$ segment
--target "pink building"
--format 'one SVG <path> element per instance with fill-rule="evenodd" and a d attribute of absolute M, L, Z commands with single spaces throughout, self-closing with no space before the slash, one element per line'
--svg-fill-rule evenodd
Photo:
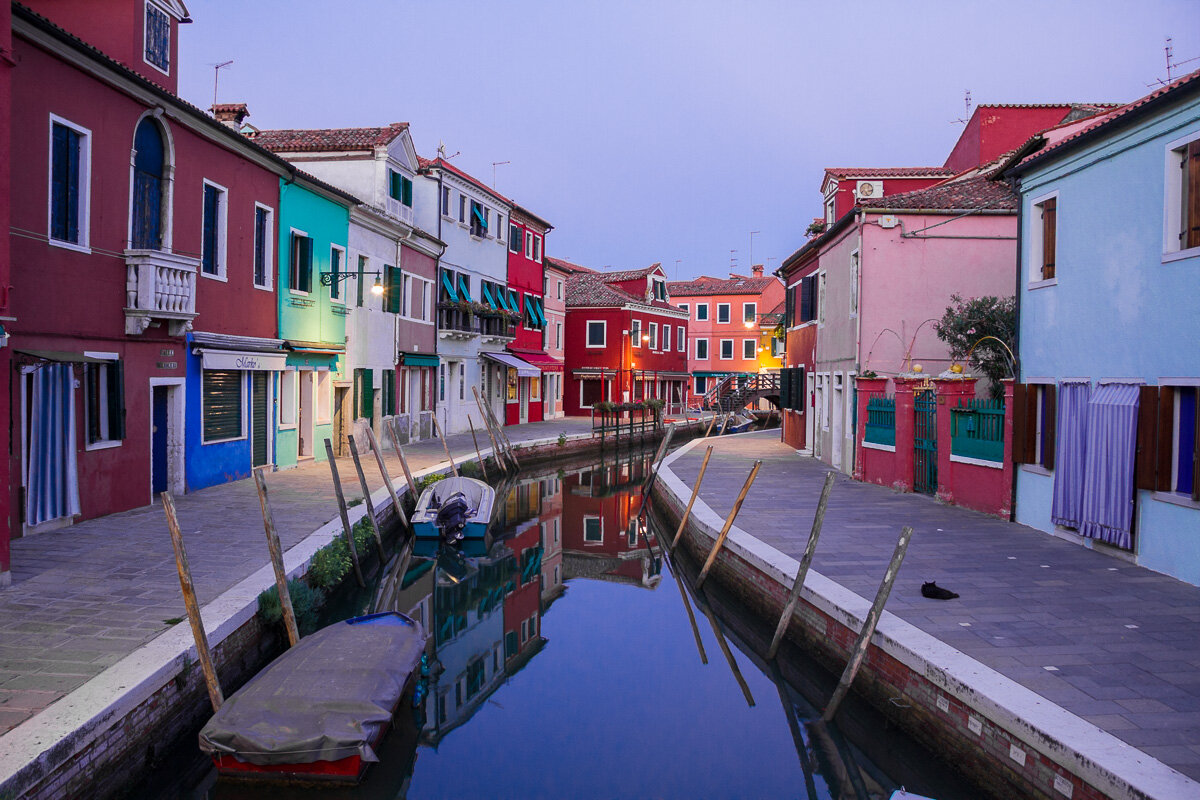
<path fill-rule="evenodd" d="M 544 312 L 546 317 L 545 340 L 545 354 L 562 366 L 565 357 L 564 340 L 566 317 L 565 286 L 571 271 L 554 258 L 545 257 L 545 271 Z M 543 388 L 544 406 L 544 418 L 549 419 L 564 416 L 563 389 L 563 375 L 562 371 L 548 372 L 544 371 L 545 384 Z"/>

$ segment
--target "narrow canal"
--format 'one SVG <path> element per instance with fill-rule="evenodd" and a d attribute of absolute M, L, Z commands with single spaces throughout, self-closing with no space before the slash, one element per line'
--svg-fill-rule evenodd
<path fill-rule="evenodd" d="M 842 707 L 837 728 L 810 727 L 837 680 L 788 645 L 770 665 L 743 642 L 762 625 L 710 582 L 700 594 L 691 589 L 696 565 L 665 557 L 652 523 L 638 521 L 651 453 L 637 453 L 582 467 L 528 474 L 500 489 L 505 502 L 494 538 L 468 558 L 415 556 L 403 576 L 386 574 L 331 615 L 338 618 L 388 606 L 421 620 L 430 631 L 428 694 L 414 713 L 406 702 L 364 783 L 355 789 L 303 789 L 241 784 L 216 776 L 190 738 L 135 790 L 138 797 L 197 798 L 516 798 L 709 797 L 887 798 L 899 787 L 940 800 L 981 795 L 945 762 L 921 748 L 854 696 Z"/>

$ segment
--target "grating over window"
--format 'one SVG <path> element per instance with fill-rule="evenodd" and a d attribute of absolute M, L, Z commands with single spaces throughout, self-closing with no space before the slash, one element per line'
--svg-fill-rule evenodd
<path fill-rule="evenodd" d="M 170 24 L 168 15 L 160 9 L 148 2 L 146 6 L 145 39 L 145 61 L 165 71 L 169 71 Z"/>
<path fill-rule="evenodd" d="M 242 371 L 232 370 L 204 370 L 202 383 L 203 403 L 203 441 L 208 442 L 239 438 L 243 435 L 242 424 Z"/>

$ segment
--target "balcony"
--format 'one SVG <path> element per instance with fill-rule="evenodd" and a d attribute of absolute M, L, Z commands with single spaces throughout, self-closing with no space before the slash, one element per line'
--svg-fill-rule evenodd
<path fill-rule="evenodd" d="M 446 339 L 461 340 L 467 340 L 480 334 L 480 318 L 468 311 L 443 306 L 438 308 L 438 328 L 439 336 Z"/>
<path fill-rule="evenodd" d="M 509 318 L 496 315 L 484 315 L 479 318 L 481 325 L 481 334 L 485 340 L 500 341 L 506 342 L 516 338 L 517 323 Z"/>
<path fill-rule="evenodd" d="M 409 225 L 414 224 L 414 215 L 412 207 L 404 205 L 402 202 L 388 195 L 385 199 L 385 209 L 388 214 L 399 219 Z"/>
<path fill-rule="evenodd" d="M 180 336 L 192 328 L 192 322 L 196 316 L 196 280 L 200 265 L 200 259 L 163 251 L 146 249 L 131 249 L 124 252 L 127 269 L 126 302 L 126 334 L 139 336 L 153 323 L 166 322 L 170 336 Z"/>

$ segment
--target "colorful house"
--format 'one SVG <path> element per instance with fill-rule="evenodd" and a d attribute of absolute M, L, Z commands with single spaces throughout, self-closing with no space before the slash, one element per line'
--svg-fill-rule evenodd
<path fill-rule="evenodd" d="M 639 402 L 649 399 L 663 400 L 666 414 L 683 413 L 690 374 L 687 368 L 687 313 L 671 304 L 665 273 L 659 263 L 642 269 L 601 273 L 580 268 L 566 282 L 566 391 L 565 410 L 567 415 L 589 414 L 595 402 Z"/>
<path fill-rule="evenodd" d="M 506 348 L 514 356 L 538 369 L 537 375 L 513 365 L 508 368 L 506 383 L 506 425 L 544 420 L 543 392 L 555 389 L 556 380 L 561 380 L 562 362 L 549 356 L 546 351 L 547 320 L 544 309 L 544 297 L 546 286 L 544 262 L 545 236 L 554 226 L 518 205 L 513 204 L 509 223 L 508 286 L 516 295 L 520 308 L 515 339 Z"/>
<path fill-rule="evenodd" d="M 546 319 L 545 336 L 545 350 L 548 357 L 561 365 L 565 362 L 564 335 L 566 316 L 565 288 L 568 277 L 574 271 L 557 260 L 547 256 L 545 260 L 545 289 L 543 311 Z M 545 383 L 543 390 L 545 420 L 564 416 L 564 373 L 559 370 L 544 372 Z"/>
<path fill-rule="evenodd" d="M 11 58 L 12 46 L 11 5 L 5 3 L 0 9 L 0 231 L 10 228 L 10 152 L 12 93 L 12 71 L 16 64 Z M 0 295 L 0 327 L 5 329 L 0 335 L 0 420 L 9 420 L 11 413 L 11 351 L 7 346 L 7 319 L 11 314 L 9 292 L 6 288 Z M 10 558 L 10 544 L 12 520 L 11 491 L 0 493 L 0 588 L 11 583 Z M 11 285 L 8 237 L 0 237 L 0 286 L 7 287 Z M 8 426 L 0 425 L 0 453 L 11 452 L 11 432 Z M 9 459 L 0 458 L 0 485 L 8 486 L 12 485 Z"/>
<path fill-rule="evenodd" d="M 336 313 L 344 312 L 347 327 L 345 375 L 354 378 L 349 386 L 335 387 L 335 453 L 339 454 L 356 421 L 372 428 L 380 441 L 390 437 L 390 419 L 397 419 L 403 440 L 432 435 L 432 416 L 437 369 L 435 305 L 438 258 L 444 247 L 435 237 L 416 226 L 414 205 L 419 199 L 414 191 L 418 159 L 407 123 L 393 123 L 383 127 L 252 131 L 251 139 L 328 183 L 365 200 L 351 209 L 348 248 L 323 282 L 321 292 L 328 294 Z"/>
<path fill-rule="evenodd" d="M 1193 341 L 1200 308 L 1195 276 L 1200 265 L 1200 72 L 1195 72 L 1102 117 L 1049 131 L 1017 152 L 1002 173 L 1021 191 L 1020 268 L 1018 277 L 1020 382 L 1016 389 L 1016 520 L 1100 551 L 1120 553 L 1144 566 L 1200 585 L 1200 441 L 1196 416 L 1200 369 Z"/>
<path fill-rule="evenodd" d="M 731 274 L 727 279 L 703 275 L 694 280 L 670 282 L 667 287 L 674 305 L 688 314 L 690 337 L 688 367 L 692 377 L 692 390 L 699 404 L 722 380 L 731 376 L 748 376 L 768 371 L 772 356 L 778 363 L 778 355 L 782 353 L 782 342 L 775 339 L 773 332 L 778 319 L 772 321 L 764 338 L 764 320 L 783 302 L 784 288 L 778 277 L 763 275 L 763 266 L 754 265 L 751 276 Z"/>

